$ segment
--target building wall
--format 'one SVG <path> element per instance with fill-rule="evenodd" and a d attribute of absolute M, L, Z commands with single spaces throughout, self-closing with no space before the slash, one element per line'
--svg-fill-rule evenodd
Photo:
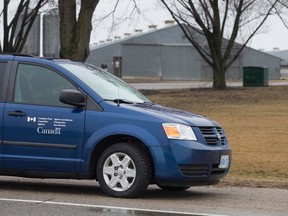
<path fill-rule="evenodd" d="M 161 53 L 161 46 L 155 45 L 129 45 L 127 44 L 122 46 L 122 73 L 123 77 L 129 77 L 156 78 L 160 78 L 161 76 L 161 70 L 162 66 L 161 59 L 162 54 Z"/>
<path fill-rule="evenodd" d="M 279 79 L 280 77 L 280 71 L 281 59 L 263 52 L 260 52 L 256 50 L 250 48 L 246 48 L 242 54 L 243 62 L 242 67 L 249 66 L 255 66 L 266 67 L 268 68 L 269 78 L 270 79 Z"/>
<path fill-rule="evenodd" d="M 99 48 L 96 50 L 91 50 L 89 55 L 87 59 L 86 60 L 87 63 L 90 63 L 96 66 L 101 67 L 102 64 L 107 65 L 108 68 L 107 69 L 109 72 L 114 73 L 113 57 L 116 56 L 121 56 L 121 44 L 115 43 L 117 44 L 112 44 L 108 46 L 104 46 Z"/>
<path fill-rule="evenodd" d="M 190 46 L 178 46 L 168 45 L 162 47 L 162 80 L 201 80 L 201 69 L 202 65 L 201 64 L 202 60 L 199 54 Z"/>
<path fill-rule="evenodd" d="M 280 71 L 281 77 L 286 77 L 284 78 L 288 77 L 288 50 L 276 50 L 278 49 L 274 50 L 269 52 L 266 52 L 271 55 L 275 56 L 281 59 L 281 64 Z"/>
<path fill-rule="evenodd" d="M 121 48 L 114 45 L 101 49 L 101 48 L 94 53 L 93 50 L 86 61 L 99 67 L 103 64 L 107 64 L 109 72 L 113 73 L 113 56 L 122 56 L 122 77 L 127 78 L 149 78 L 167 80 L 201 80 L 201 58 L 198 53 L 193 50 L 192 46 L 158 45 L 143 45 L 123 44 Z M 122 54 L 118 54 L 121 49 Z"/>
<path fill-rule="evenodd" d="M 285 65 L 281 67 L 281 72 L 280 70 L 281 77 L 286 78 L 288 78 L 288 66 Z"/>

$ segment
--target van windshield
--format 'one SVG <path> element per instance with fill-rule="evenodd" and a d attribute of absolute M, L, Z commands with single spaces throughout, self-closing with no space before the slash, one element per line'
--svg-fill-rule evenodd
<path fill-rule="evenodd" d="M 69 62 L 59 62 L 57 63 L 66 69 L 76 76 L 82 81 L 86 84 L 101 97 L 105 100 L 118 102 L 129 103 L 151 103 L 151 101 L 133 87 L 128 84 L 115 76 L 92 65 Z"/>

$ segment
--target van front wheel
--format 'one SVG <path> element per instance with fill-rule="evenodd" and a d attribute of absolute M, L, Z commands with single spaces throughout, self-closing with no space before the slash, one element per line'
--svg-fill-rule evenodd
<path fill-rule="evenodd" d="M 146 190 L 150 182 L 151 176 L 151 164 L 146 155 L 141 149 L 134 145 L 130 144 L 123 143 L 119 143 L 111 146 L 106 149 L 100 156 L 99 160 L 97 164 L 97 178 L 99 182 L 101 189 L 107 194 L 111 196 L 120 197 L 134 197 L 138 196 Z"/>

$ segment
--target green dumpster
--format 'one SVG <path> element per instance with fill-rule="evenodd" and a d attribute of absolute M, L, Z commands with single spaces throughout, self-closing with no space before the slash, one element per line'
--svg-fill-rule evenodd
<path fill-rule="evenodd" d="M 268 86 L 268 68 L 264 67 L 254 67 L 248 66 L 250 67 L 243 67 L 243 86 L 246 87 L 251 87 L 264 86 Z"/>

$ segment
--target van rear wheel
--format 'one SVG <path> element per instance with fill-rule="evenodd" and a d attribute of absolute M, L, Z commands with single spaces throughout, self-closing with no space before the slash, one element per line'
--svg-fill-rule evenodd
<path fill-rule="evenodd" d="M 144 192 L 147 188 L 150 182 L 151 176 L 151 164 L 146 155 L 144 151 L 134 145 L 125 143 L 120 143 L 111 146 L 106 149 L 100 156 L 97 165 L 97 178 L 99 182 L 101 189 L 107 194 L 111 196 L 118 197 L 134 197 L 138 196 Z"/>

